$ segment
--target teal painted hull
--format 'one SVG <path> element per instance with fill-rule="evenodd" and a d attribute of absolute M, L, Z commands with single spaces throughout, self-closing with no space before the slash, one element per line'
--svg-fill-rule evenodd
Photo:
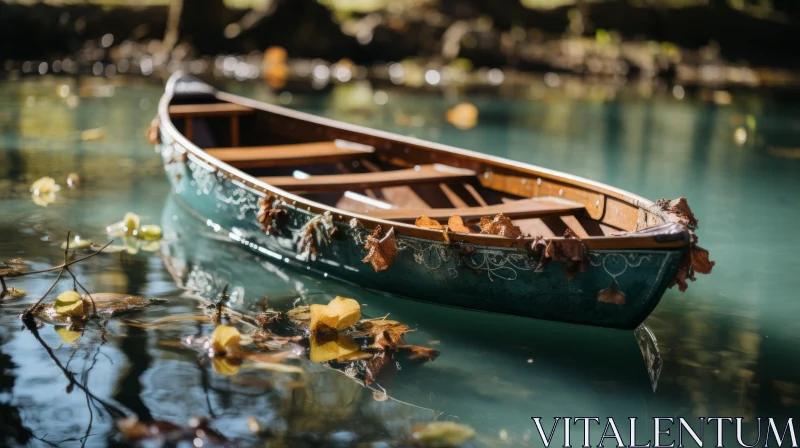
<path fill-rule="evenodd" d="M 387 271 L 375 272 L 370 264 L 361 261 L 365 256 L 364 242 L 370 231 L 338 223 L 329 244 L 319 246 L 314 257 L 300 255 L 300 236 L 306 223 L 317 215 L 288 204 L 284 207 L 288 213 L 287 224 L 268 236 L 257 221 L 259 202 L 264 194 L 219 174 L 213 167 L 189 157 L 187 161 L 176 161 L 170 144 L 160 144 L 159 148 L 175 195 L 186 208 L 210 227 L 251 249 L 273 259 L 326 276 L 354 283 L 367 288 L 418 300 L 490 312 L 581 324 L 624 329 L 635 329 L 656 307 L 675 273 L 677 265 L 683 254 L 683 250 L 588 251 L 589 263 L 585 271 L 568 281 L 563 263 L 553 261 L 541 269 L 526 249 L 472 246 L 468 255 L 452 245 L 396 234 L 399 252 Z M 598 293 L 615 283 L 625 297 L 624 304 L 608 303 L 598 300 Z"/>

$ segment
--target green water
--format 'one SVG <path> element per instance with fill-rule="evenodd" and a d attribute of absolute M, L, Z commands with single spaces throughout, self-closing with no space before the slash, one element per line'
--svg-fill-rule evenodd
<path fill-rule="evenodd" d="M 605 182 L 649 198 L 686 196 L 700 220 L 700 243 L 717 263 L 713 275 L 699 278 L 685 294 L 671 289 L 646 324 L 657 338 L 663 364 L 655 392 L 634 333 L 584 327 L 458 310 L 387 297 L 283 268 L 228 243 L 210 239 L 204 228 L 174 207 L 158 158 L 143 136 L 160 94 L 160 84 L 141 80 L 111 85 L 101 81 L 44 78 L 0 83 L 0 260 L 21 257 L 37 269 L 60 263 L 63 255 L 59 247 L 68 230 L 97 241 L 105 241 L 104 227 L 133 210 L 146 222 L 164 224 L 166 238 L 158 252 L 99 255 L 76 266 L 75 272 L 89 290 L 167 298 L 168 303 L 110 321 L 105 336 L 91 324 L 77 342 L 65 343 L 50 324 L 39 329 L 42 340 L 93 395 L 134 416 L 183 424 L 192 416 L 209 417 L 211 426 L 238 446 L 269 442 L 274 446 L 387 446 L 407 434 L 409 425 L 438 419 L 458 421 L 477 429 L 474 446 L 541 446 L 530 416 L 593 416 L 614 418 L 668 416 L 792 417 L 800 412 L 800 376 L 795 366 L 800 358 L 800 283 L 796 223 L 800 222 L 800 100 L 783 92 L 734 92 L 731 105 L 659 94 L 649 98 L 627 91 L 605 100 L 576 97 L 565 91 L 519 92 L 501 97 L 438 95 L 388 91 L 388 104 L 377 106 L 369 89 L 348 87 L 321 94 L 294 93 L 289 106 L 334 118 L 520 160 Z M 180 288 L 188 284 L 210 298 L 228 283 L 243 305 L 272 297 L 272 306 L 300 301 L 323 303 L 338 295 L 358 298 L 367 317 L 390 316 L 416 329 L 407 341 L 434 347 L 442 353 L 433 363 L 402 369 L 386 387 L 392 399 L 385 401 L 340 373 L 302 360 L 309 377 L 303 387 L 290 386 L 282 373 L 244 370 L 233 376 L 220 375 L 197 352 L 178 343 L 187 337 L 210 334 L 213 324 L 187 320 L 155 329 L 129 325 L 165 317 L 198 315 L 201 303 Z M 68 380 L 41 344 L 16 317 L 45 291 L 56 275 L 42 274 L 8 282 L 29 292 L 28 298 L 0 300 L 0 444 L 99 446 L 122 443 L 109 414 L 78 389 L 67 391 Z M 462 132 L 445 121 L 445 112 L 460 101 L 472 101 L 480 113 L 477 127 Z M 41 176 L 53 176 L 63 188 L 46 208 L 33 203 L 28 187 Z M 255 84 L 229 87 L 244 95 L 275 102 L 279 99 Z M 248 417 L 255 417 L 271 434 L 254 435 L 248 428 Z M 65 179 L 73 171 L 81 176 L 81 188 L 68 190 Z M 101 139 L 82 139 L 82 131 L 100 128 Z M 71 281 L 61 280 L 55 291 L 71 289 Z M 582 430 L 573 428 L 574 445 L 581 443 Z"/>

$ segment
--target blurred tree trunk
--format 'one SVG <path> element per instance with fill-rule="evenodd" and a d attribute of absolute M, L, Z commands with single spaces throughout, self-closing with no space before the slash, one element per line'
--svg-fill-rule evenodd
<path fill-rule="evenodd" d="M 198 53 L 203 54 L 213 54 L 226 51 L 226 40 L 223 34 L 224 29 L 231 19 L 231 13 L 225 6 L 223 0 L 191 0 L 184 2 L 180 17 L 180 33 L 182 40 L 186 40 L 195 46 Z"/>

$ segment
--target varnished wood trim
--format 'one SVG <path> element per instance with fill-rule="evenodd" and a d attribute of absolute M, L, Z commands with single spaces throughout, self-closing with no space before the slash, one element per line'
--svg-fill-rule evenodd
<path fill-rule="evenodd" d="M 466 179 L 474 177 L 475 173 L 469 170 L 453 169 L 447 167 L 434 165 L 423 165 L 408 169 L 387 171 L 330 175 L 316 175 L 305 178 L 297 178 L 290 176 L 260 177 L 259 179 L 271 185 L 290 191 L 315 192 L 324 191 L 339 191 L 353 189 L 359 190 L 370 188 L 379 188 L 393 186 L 432 183 L 458 179 Z"/>
<path fill-rule="evenodd" d="M 254 108 L 232 103 L 215 103 L 213 104 L 193 104 L 171 105 L 168 110 L 171 117 L 175 118 L 186 117 L 198 117 L 221 116 L 255 113 Z"/>

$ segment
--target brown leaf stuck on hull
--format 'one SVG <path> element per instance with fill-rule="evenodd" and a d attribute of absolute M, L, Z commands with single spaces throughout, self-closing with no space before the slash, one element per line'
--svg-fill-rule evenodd
<path fill-rule="evenodd" d="M 367 240 L 364 247 L 369 251 L 367 255 L 362 261 L 371 263 L 376 272 L 384 271 L 391 265 L 398 251 L 393 227 L 382 237 L 380 237 L 381 231 L 380 225 L 378 225 L 371 236 Z"/>
<path fill-rule="evenodd" d="M 298 252 L 303 259 L 307 260 L 316 260 L 318 251 L 322 246 L 329 245 L 332 237 L 337 229 L 333 221 L 331 211 L 327 211 L 321 215 L 318 215 L 308 221 L 300 231 L 299 235 L 300 239 L 297 248 Z"/>
<path fill-rule="evenodd" d="M 558 261 L 566 264 L 566 275 L 568 280 L 572 280 L 577 274 L 585 271 L 588 265 L 588 255 L 584 245 L 579 238 L 567 237 L 560 239 L 545 239 L 540 237 L 535 239 L 531 246 L 532 254 L 539 262 L 536 271 L 541 273 L 551 261 Z"/>
<path fill-rule="evenodd" d="M 422 228 L 436 230 L 442 230 L 444 227 L 436 220 L 430 218 L 426 216 L 419 216 L 415 222 L 415 226 Z"/>
<path fill-rule="evenodd" d="M 685 292 L 688 287 L 688 281 L 696 281 L 695 273 L 710 274 L 715 263 L 709 259 L 709 252 L 697 245 L 698 238 L 694 232 L 698 225 L 698 221 L 691 210 L 686 199 L 682 197 L 672 201 L 662 198 L 655 204 L 664 211 L 668 222 L 676 223 L 685 227 L 690 234 L 690 245 L 679 265 L 674 277 L 668 287 L 678 285 L 680 292 Z"/>
<path fill-rule="evenodd" d="M 681 197 L 674 200 L 668 200 L 662 197 L 656 203 L 661 209 L 671 215 L 672 215 L 674 221 L 678 221 L 682 223 L 687 227 L 692 230 L 696 229 L 698 225 L 698 221 L 691 210 L 685 197 Z"/>
<path fill-rule="evenodd" d="M 501 213 L 492 218 L 485 216 L 480 219 L 481 233 L 501 236 L 513 239 L 521 238 L 524 235 L 520 228 L 512 223 L 511 219 Z"/>
<path fill-rule="evenodd" d="M 282 202 L 271 196 L 267 196 L 259 201 L 259 211 L 257 217 L 258 222 L 262 225 L 262 229 L 268 234 L 272 234 L 272 231 L 282 227 L 288 215 L 288 213 L 283 206 Z"/>
<path fill-rule="evenodd" d="M 599 302 L 621 305 L 624 305 L 626 302 L 626 298 L 625 294 L 620 291 L 617 284 L 615 280 L 613 280 L 610 286 L 598 292 L 597 298 Z"/>
<path fill-rule="evenodd" d="M 159 117 L 155 117 L 151 122 L 149 127 L 146 133 L 146 137 L 149 143 L 156 145 L 161 143 L 160 132 L 159 134 L 160 121 Z"/>
<path fill-rule="evenodd" d="M 463 233 L 470 233 L 469 229 L 464 223 L 462 217 L 458 216 L 451 216 L 448 220 L 448 227 L 452 232 Z"/>

